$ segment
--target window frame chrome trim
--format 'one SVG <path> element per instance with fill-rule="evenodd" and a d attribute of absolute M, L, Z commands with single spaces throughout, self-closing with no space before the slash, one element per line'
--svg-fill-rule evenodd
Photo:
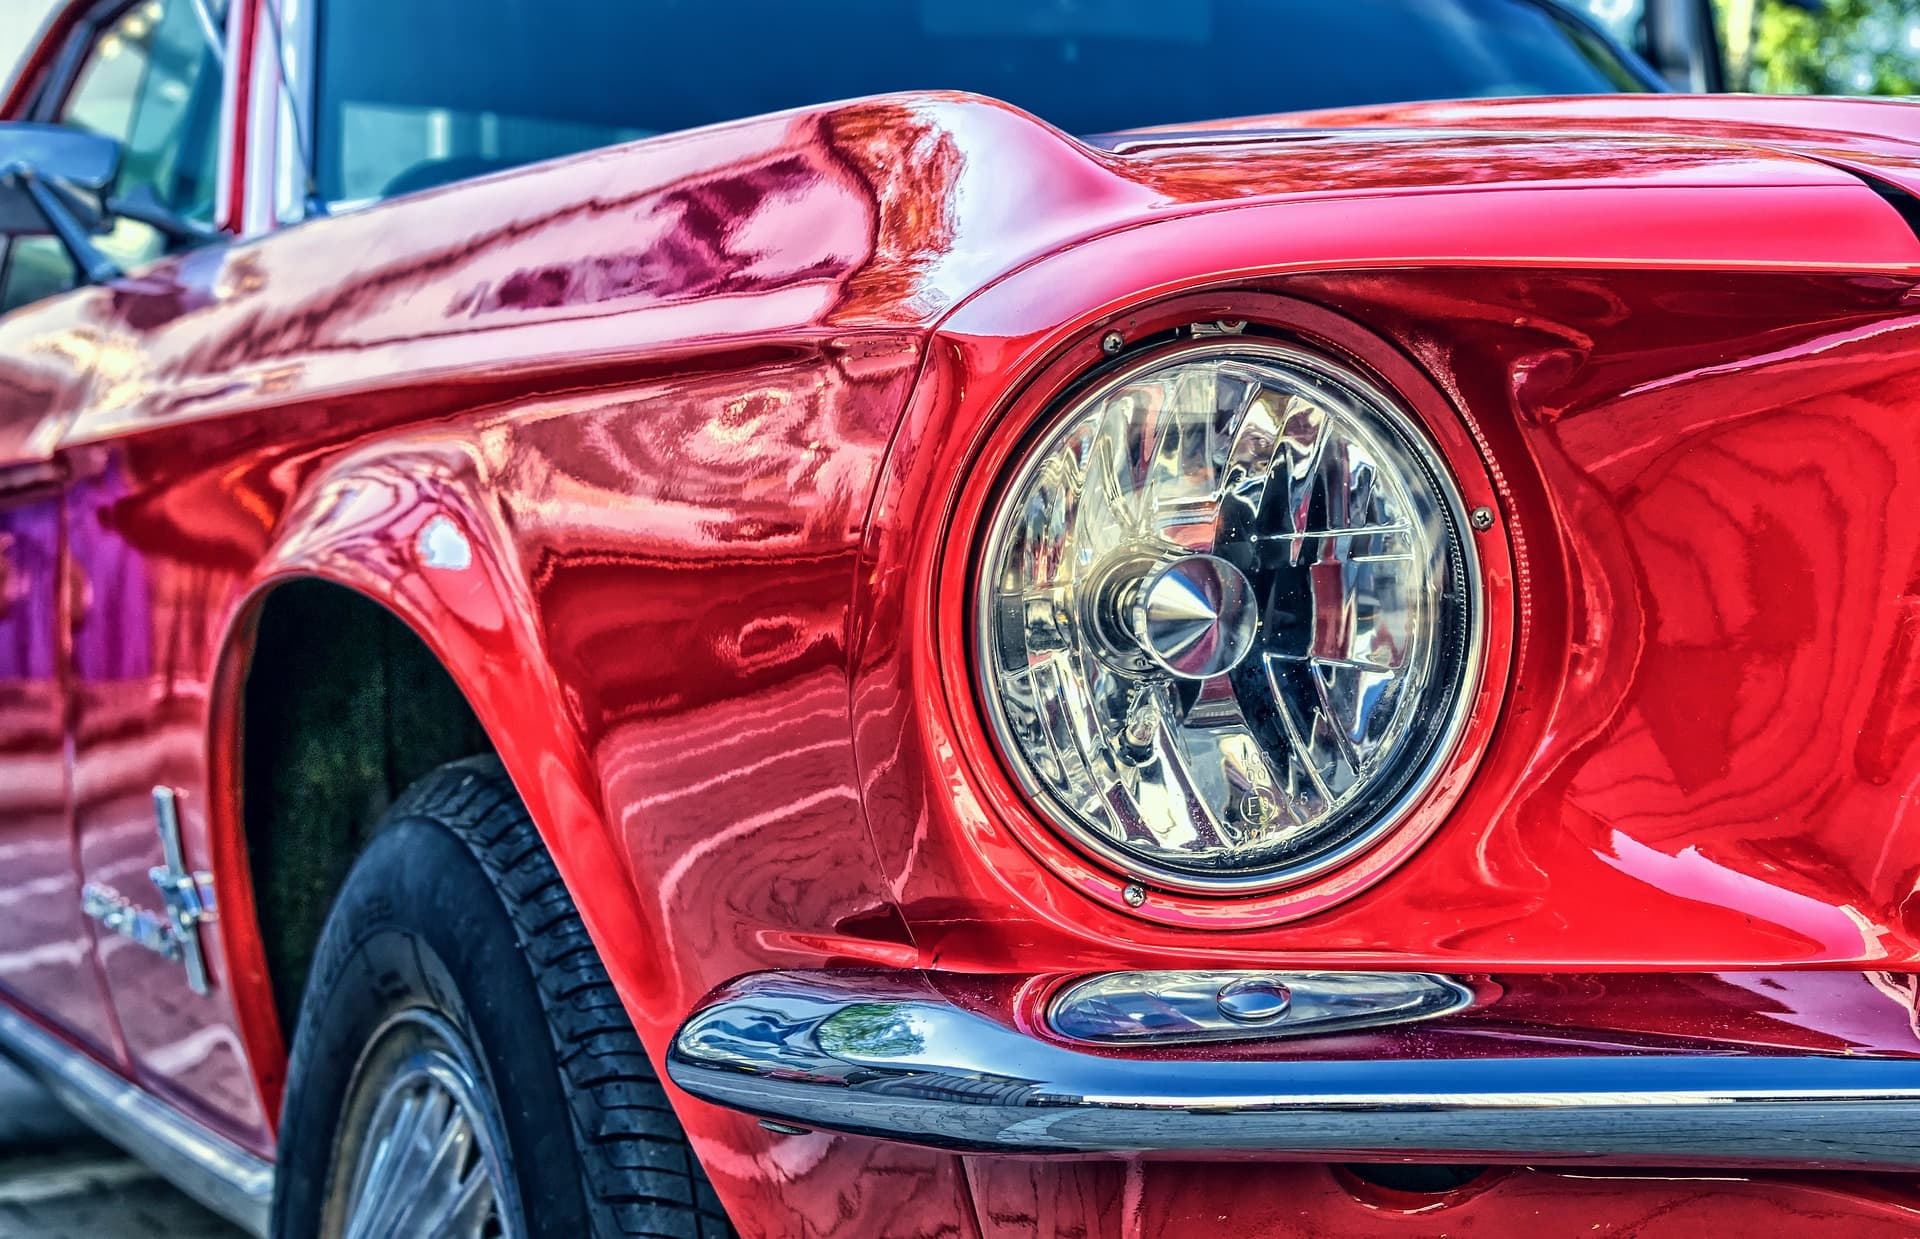
<path fill-rule="evenodd" d="M 302 158 L 317 158 L 317 150 L 306 150 L 308 143 L 317 143 L 313 121 L 315 106 L 315 46 L 317 35 L 317 0 L 257 0 L 263 7 L 266 39 L 261 40 L 271 48 L 273 40 L 279 39 L 279 55 L 271 70 L 277 83 L 272 198 L 273 226 L 284 227 L 302 222 L 308 217 L 307 170 L 302 167 Z"/>
<path fill-rule="evenodd" d="M 314 108 L 313 51 L 316 34 L 315 0 L 247 0 L 252 6 L 255 31 L 251 61 L 242 69 L 251 75 L 247 123 L 248 155 L 242 235 L 251 239 L 302 223 L 309 218 L 300 131 L 302 108 L 310 124 Z"/>
<path fill-rule="evenodd" d="M 1471 1162 L 1903 1170 L 1920 1170 L 1920 1057 L 1672 1052 L 1460 1058 L 1247 1057 L 1245 1042 L 1215 1056 L 1190 1045 L 1177 1055 L 1084 1048 L 1027 1032 L 1007 1012 L 951 1002 L 924 972 L 757 973 L 725 986 L 694 1011 L 675 1035 L 665 1060 L 671 1080 L 696 1098 L 780 1124 L 939 1148 L 1025 1156 L 1231 1153 L 1281 1159 Z M 879 1026 L 888 1036 L 859 1041 Z"/>
<path fill-rule="evenodd" d="M 256 238 L 274 230 L 273 212 L 279 155 L 276 120 L 282 107 L 279 73 L 272 43 L 273 28 L 264 8 L 271 0 L 248 0 L 254 25 L 251 55 L 241 64 L 236 54 L 236 71 L 249 75 L 248 112 L 245 118 L 247 159 L 239 224 L 241 237 Z"/>

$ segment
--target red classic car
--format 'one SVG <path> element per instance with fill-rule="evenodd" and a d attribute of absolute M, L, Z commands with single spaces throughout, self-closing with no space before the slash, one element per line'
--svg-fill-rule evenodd
<path fill-rule="evenodd" d="M 1920 1163 L 1920 503 L 1920 109 L 1893 103 L 1663 96 L 1597 29 L 1541 0 L 847 1 L 833 6 L 572 0 L 79 0 L 58 9 L 0 106 L 0 1044 L 86 1117 L 239 1223 L 271 1235 L 1133 1235 L 1914 1233 Z M 1397 104 L 1498 90 L 1529 99 Z"/>

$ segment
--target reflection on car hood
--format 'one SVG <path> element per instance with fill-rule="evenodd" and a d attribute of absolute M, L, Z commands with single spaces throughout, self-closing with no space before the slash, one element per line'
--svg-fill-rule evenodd
<path fill-rule="evenodd" d="M 1351 161 L 1374 155 L 1400 170 L 1375 164 L 1356 174 L 1412 182 L 1411 165 L 1426 165 L 1452 185 L 1511 181 L 1663 176 L 1700 173 L 1704 165 L 1731 159 L 1802 158 L 1878 175 L 1911 191 L 1920 190 L 1920 105 L 1885 99 L 1770 98 L 1751 96 L 1614 95 L 1610 96 L 1476 100 L 1384 105 L 1177 125 L 1090 138 L 1088 144 L 1130 160 L 1190 162 L 1205 155 L 1236 164 L 1248 149 L 1338 152 Z M 1759 172 L 1752 164 L 1739 171 L 1724 166 L 1716 180 L 1739 184 Z M 1336 190 L 1354 179 L 1336 173 L 1322 187 Z M 1410 153 L 1395 161 L 1393 151 Z"/>

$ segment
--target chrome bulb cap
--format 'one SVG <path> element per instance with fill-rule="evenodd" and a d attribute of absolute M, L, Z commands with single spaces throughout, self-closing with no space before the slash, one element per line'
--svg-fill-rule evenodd
<path fill-rule="evenodd" d="M 1178 558 L 1157 569 L 1142 585 L 1133 607 L 1133 630 L 1149 661 L 1172 676 L 1185 680 L 1204 681 L 1237 668 L 1255 645 L 1257 607 L 1252 586 L 1238 568 L 1217 556 L 1201 554 Z"/>

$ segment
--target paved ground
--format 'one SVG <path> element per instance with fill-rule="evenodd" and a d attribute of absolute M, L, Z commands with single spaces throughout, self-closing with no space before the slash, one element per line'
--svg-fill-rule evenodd
<path fill-rule="evenodd" d="M 166 1184 L 112 1145 L 92 1135 L 31 1082 L 0 1061 L 0 1239 L 241 1239 L 242 1234 Z"/>

